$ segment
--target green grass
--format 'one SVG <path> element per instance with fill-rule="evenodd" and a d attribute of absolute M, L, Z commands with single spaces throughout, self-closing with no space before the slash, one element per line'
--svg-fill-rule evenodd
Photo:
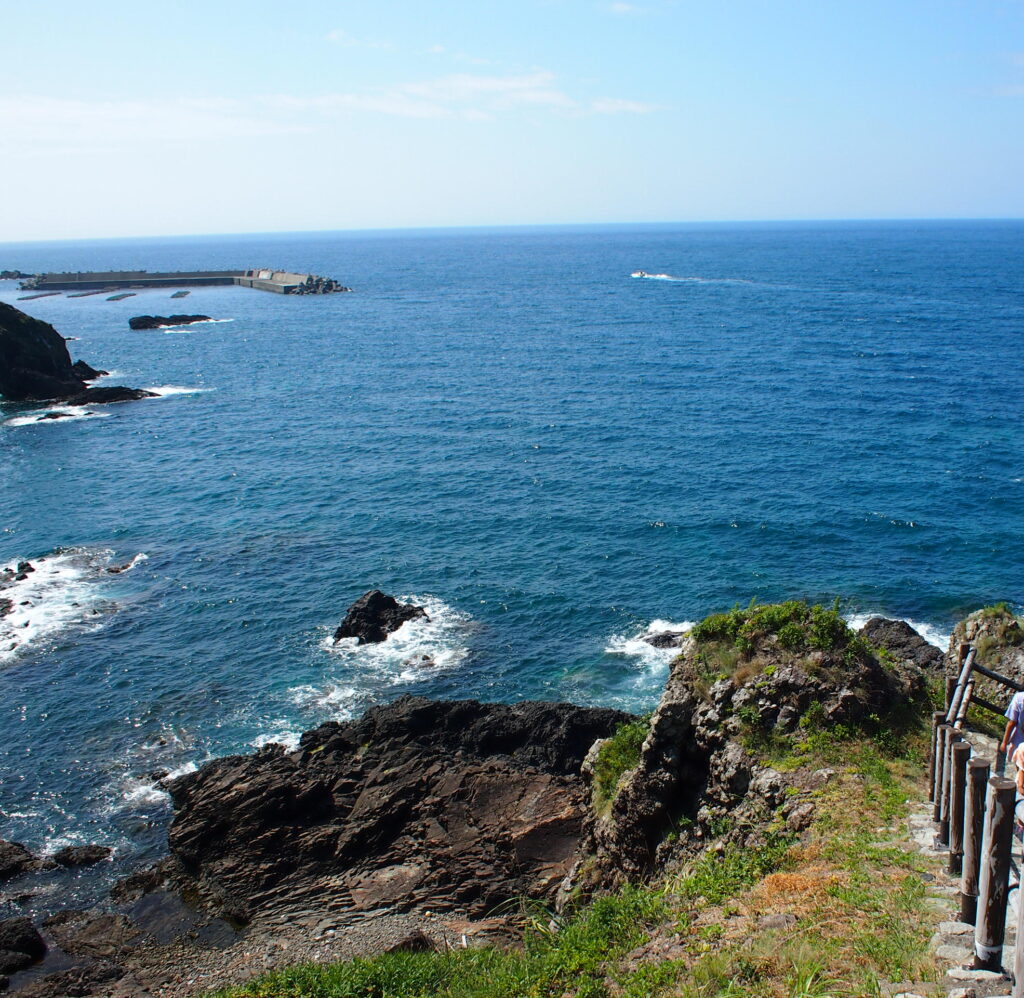
<path fill-rule="evenodd" d="M 619 781 L 624 773 L 636 767 L 640 760 L 641 749 L 650 727 L 650 714 L 632 721 L 626 722 L 619 726 L 613 735 L 603 743 L 599 750 L 594 764 L 593 803 L 599 813 L 607 811 L 615 797 Z"/>
<path fill-rule="evenodd" d="M 569 994 L 582 998 L 607 998 L 611 994 L 606 966 L 648 939 L 650 930 L 670 917 L 660 890 L 628 887 L 615 894 L 599 898 L 553 929 L 546 918 L 535 919 L 525 929 L 522 950 L 475 949 L 433 953 L 398 953 L 328 965 L 308 965 L 275 972 L 242 987 L 215 992 L 217 998 L 471 998 L 544 998 Z M 645 967 L 640 974 L 622 973 L 618 980 L 625 993 L 637 996 L 657 993 L 658 979 L 668 984 L 675 974 L 666 968 L 654 973 Z"/>
<path fill-rule="evenodd" d="M 838 602 L 830 609 L 819 604 L 809 605 L 803 601 L 792 600 L 781 603 L 761 605 L 752 602 L 745 610 L 736 605 L 730 612 L 711 615 L 694 627 L 691 634 L 700 644 L 715 643 L 731 646 L 747 654 L 768 638 L 773 636 L 778 646 L 793 652 L 846 650 L 867 651 L 868 645 L 849 628 L 838 612 Z"/>

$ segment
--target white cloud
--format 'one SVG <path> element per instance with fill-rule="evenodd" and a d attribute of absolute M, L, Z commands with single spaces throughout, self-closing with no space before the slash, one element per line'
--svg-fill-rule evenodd
<path fill-rule="evenodd" d="M 0 97 L 0 146 L 7 155 L 67 154 L 139 147 L 139 143 L 214 143 L 230 139 L 308 133 L 323 129 L 326 120 L 342 115 L 363 114 L 424 120 L 445 119 L 473 122 L 489 120 L 524 110 L 568 116 L 652 113 L 658 106 L 611 96 L 591 99 L 569 95 L 550 71 L 538 69 L 526 73 L 503 75 L 459 73 L 365 91 L 304 96 L 283 94 L 243 99 L 226 98 L 93 101 L 36 96 Z"/>

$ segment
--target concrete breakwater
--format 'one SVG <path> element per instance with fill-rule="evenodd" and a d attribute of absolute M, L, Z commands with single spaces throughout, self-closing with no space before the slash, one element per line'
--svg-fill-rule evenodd
<path fill-rule="evenodd" d="M 22 290 L 45 292 L 103 290 L 116 290 L 124 288 L 176 288 L 180 287 L 237 285 L 282 294 L 323 294 L 352 291 L 332 278 L 267 269 L 250 269 L 233 271 L 162 272 L 133 271 L 101 272 L 48 273 L 35 276 L 23 281 L 20 286 Z"/>

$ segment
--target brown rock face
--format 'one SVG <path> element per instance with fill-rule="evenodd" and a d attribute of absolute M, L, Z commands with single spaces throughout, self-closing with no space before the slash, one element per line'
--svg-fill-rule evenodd
<path fill-rule="evenodd" d="M 628 716 L 620 712 L 547 703 L 483 704 L 473 701 L 440 702 L 408 697 L 388 706 L 371 709 L 360 721 L 327 724 L 304 735 L 299 750 L 290 754 L 274 745 L 252 756 L 220 759 L 170 785 L 176 812 L 168 838 L 183 883 L 195 888 L 221 911 L 237 914 L 314 901 L 350 911 L 405 910 L 419 906 L 481 914 L 514 897 L 550 897 L 574 860 L 582 826 L 585 792 L 578 768 L 595 739 L 608 736 Z"/>

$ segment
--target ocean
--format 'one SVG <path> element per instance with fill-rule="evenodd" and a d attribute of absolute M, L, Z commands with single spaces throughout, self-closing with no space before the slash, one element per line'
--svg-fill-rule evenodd
<path fill-rule="evenodd" d="M 171 807 L 156 778 L 275 741 L 293 745 L 301 731 L 408 693 L 505 701 L 544 698 L 648 711 L 659 697 L 671 656 L 638 640 L 647 629 L 684 623 L 749 600 L 835 600 L 855 623 L 874 613 L 907 619 L 940 646 L 959 617 L 994 600 L 1024 601 L 1021 570 L 1024 529 L 1024 371 L 1024 221 L 638 226 L 304 234 L 0 245 L 0 270 L 279 268 L 335 276 L 355 293 L 290 298 L 239 288 L 194 289 L 185 300 L 149 290 L 127 299 L 49 297 L 20 303 L 16 282 L 0 282 L 0 296 L 72 337 L 71 354 L 113 372 L 107 383 L 162 388 L 163 398 L 89 409 L 76 418 L 38 421 L 45 409 L 0 403 L 0 566 L 28 559 L 38 568 L 17 590 L 16 612 L 0 621 L 0 836 L 50 851 L 70 842 L 114 845 L 114 862 L 50 884 L 68 904 L 89 901 L 115 876 L 161 856 Z M 350 602 L 372 587 L 425 604 L 429 614 L 380 646 L 333 646 L 331 636 Z M 158 332 L 129 332 L 131 315 L 203 312 L 218 321 Z"/>

